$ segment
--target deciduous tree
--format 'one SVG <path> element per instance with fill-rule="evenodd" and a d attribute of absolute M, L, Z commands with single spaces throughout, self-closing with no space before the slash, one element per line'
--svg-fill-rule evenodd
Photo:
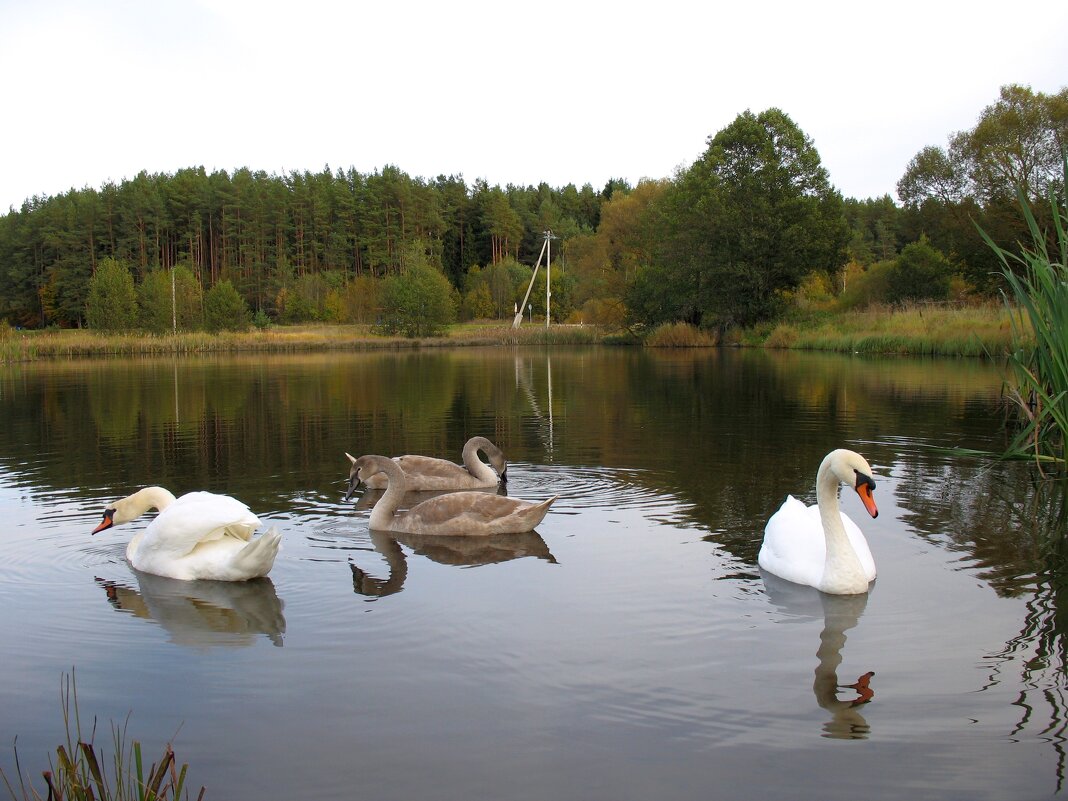
<path fill-rule="evenodd" d="M 381 329 L 388 334 L 401 334 L 407 337 L 420 337 L 440 335 L 446 326 L 454 321 L 456 312 L 452 286 L 441 271 L 429 263 L 421 243 L 417 242 L 411 245 L 403 255 L 401 273 L 387 277 L 382 284 L 380 296 L 382 311 Z"/>
<path fill-rule="evenodd" d="M 137 301 L 133 278 L 127 266 L 117 260 L 108 258 L 101 261 L 96 271 L 90 279 L 86 307 L 86 320 L 91 329 L 110 332 L 129 331 L 137 326 Z"/>
<path fill-rule="evenodd" d="M 251 323 L 251 315 L 247 304 L 228 279 L 214 284 L 204 296 L 204 325 L 209 332 L 217 332 L 222 330 L 237 331 L 246 331 Z"/>
<path fill-rule="evenodd" d="M 810 270 L 836 271 L 845 263 L 845 248 L 849 235 L 840 194 L 832 187 L 814 144 L 783 111 L 773 108 L 756 115 L 747 111 L 709 140 L 708 149 L 690 168 L 680 174 L 661 207 L 662 243 L 651 271 L 637 285 L 666 282 L 656 294 L 672 301 L 664 313 L 695 324 L 746 325 L 774 316 L 780 307 L 783 293 L 795 289 Z"/>

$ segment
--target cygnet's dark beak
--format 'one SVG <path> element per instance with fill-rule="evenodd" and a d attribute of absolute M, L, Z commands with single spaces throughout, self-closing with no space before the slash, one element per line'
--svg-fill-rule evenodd
<path fill-rule="evenodd" d="M 358 474 L 354 473 L 349 475 L 348 484 L 348 488 L 346 493 L 343 500 L 348 501 L 353 496 L 359 484 Z"/>

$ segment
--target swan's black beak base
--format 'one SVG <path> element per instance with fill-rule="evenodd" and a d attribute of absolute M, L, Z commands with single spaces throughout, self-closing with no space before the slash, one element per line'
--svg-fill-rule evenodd
<path fill-rule="evenodd" d="M 855 489 L 869 515 L 873 518 L 878 517 L 878 510 L 873 496 L 873 492 L 875 488 L 875 482 L 871 477 L 864 474 L 856 470 L 857 479 Z"/>
<path fill-rule="evenodd" d="M 114 525 L 113 517 L 114 517 L 115 510 L 110 508 L 105 510 L 102 521 L 90 534 L 94 534 L 107 529 Z"/>

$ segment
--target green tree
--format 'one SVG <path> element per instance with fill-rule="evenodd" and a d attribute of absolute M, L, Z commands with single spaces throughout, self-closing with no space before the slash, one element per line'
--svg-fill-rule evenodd
<path fill-rule="evenodd" d="M 957 203 L 969 196 L 984 204 L 996 198 L 1015 202 L 1017 186 L 1029 200 L 1044 199 L 1060 177 L 1060 147 L 1068 142 L 1068 87 L 1053 95 L 1034 92 L 1028 87 L 1011 84 L 1002 87 L 997 101 L 984 109 L 975 127 L 955 134 L 950 138 L 948 150 L 933 146 L 924 147 L 910 162 L 898 185 L 898 193 L 904 203 L 914 205 L 932 198 L 947 203 Z"/>
<path fill-rule="evenodd" d="M 488 286 L 485 282 L 481 282 L 473 289 L 466 293 L 463 297 L 462 312 L 465 319 L 479 319 L 493 317 L 495 308 Z"/>
<path fill-rule="evenodd" d="M 204 296 L 204 325 L 209 332 L 217 332 L 222 330 L 237 331 L 246 331 L 251 323 L 251 314 L 246 302 L 238 293 L 229 280 L 224 280 L 213 285 Z"/>
<path fill-rule="evenodd" d="M 680 175 L 661 206 L 662 245 L 654 260 L 655 279 L 665 281 L 671 308 L 664 313 L 698 325 L 747 325 L 773 317 L 781 308 L 784 293 L 796 289 L 809 271 L 820 270 L 834 274 L 845 264 L 849 232 L 841 196 L 829 183 L 828 175 L 811 140 L 783 111 L 773 108 L 756 115 L 746 111 L 708 141 L 708 149 L 694 165 Z M 648 273 L 640 285 L 652 280 Z"/>
<path fill-rule="evenodd" d="M 669 185 L 667 181 L 642 180 L 632 191 L 622 183 L 610 182 L 605 191 L 612 194 L 600 208 L 600 220 L 595 234 L 580 234 L 567 240 L 563 251 L 569 267 L 569 276 L 574 278 L 574 302 L 577 307 L 596 309 L 603 305 L 612 310 L 613 319 L 618 318 L 623 296 L 640 269 L 650 263 L 655 247 L 655 231 L 651 225 L 650 208 L 660 202 Z M 598 317 L 605 316 L 598 310 Z"/>
<path fill-rule="evenodd" d="M 378 310 L 380 281 L 366 274 L 357 277 L 348 283 L 342 291 L 342 311 L 341 316 L 342 322 L 366 324 L 374 322 Z"/>
<path fill-rule="evenodd" d="M 515 312 L 515 303 L 522 298 L 530 279 L 530 267 L 518 263 L 514 258 L 508 257 L 501 262 L 485 268 L 484 273 L 495 308 L 496 314 L 499 318 L 511 317 Z"/>
<path fill-rule="evenodd" d="M 132 275 L 126 265 L 115 259 L 108 258 L 102 260 L 89 281 L 88 296 L 86 304 L 86 319 L 89 327 L 94 330 L 116 332 L 131 330 L 136 327 L 137 317 L 137 298 Z"/>
<path fill-rule="evenodd" d="M 862 201 L 851 199 L 845 200 L 845 214 L 851 230 L 851 238 L 847 249 L 850 259 L 858 264 L 869 265 L 875 262 L 894 258 L 898 254 L 901 223 L 901 209 L 896 206 L 888 194 L 880 198 L 872 198 Z"/>
<path fill-rule="evenodd" d="M 446 326 L 454 321 L 456 312 L 452 286 L 441 271 L 430 264 L 420 243 L 415 241 L 402 256 L 402 271 L 383 280 L 380 295 L 382 310 L 381 330 L 388 334 L 401 334 L 407 337 L 439 336 Z"/>
<path fill-rule="evenodd" d="M 945 300 L 949 294 L 951 278 L 954 272 L 953 264 L 938 250 L 932 246 L 925 236 L 905 247 L 894 262 L 889 274 L 888 300 L 892 302 L 902 302 L 912 300 Z"/>
<path fill-rule="evenodd" d="M 909 163 L 896 188 L 905 208 L 902 231 L 912 241 L 926 233 L 932 244 L 959 264 L 962 275 L 979 291 L 991 294 L 1004 287 L 999 263 L 978 232 L 979 227 L 1002 247 L 1011 248 L 1029 235 L 1016 210 L 1017 187 L 1023 192 L 1041 228 L 1052 230 L 1047 194 L 1061 180 L 1060 147 L 1068 142 L 1068 88 L 1050 96 L 1019 85 L 1002 86 L 998 100 L 983 110 L 974 128 L 951 135 L 947 148 L 925 146 Z"/>
<path fill-rule="evenodd" d="M 173 269 L 173 275 L 177 316 L 178 331 L 191 331 L 199 329 L 203 323 L 203 289 L 190 267 L 182 264 Z"/>
<path fill-rule="evenodd" d="M 140 316 L 140 324 L 143 329 L 158 336 L 172 332 L 172 305 L 170 271 L 159 269 L 147 273 L 138 288 Z"/>

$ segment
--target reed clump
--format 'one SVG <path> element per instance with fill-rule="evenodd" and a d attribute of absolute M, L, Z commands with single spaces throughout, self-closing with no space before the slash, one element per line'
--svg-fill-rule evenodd
<path fill-rule="evenodd" d="M 717 345 L 717 338 L 712 334 L 702 330 L 688 323 L 678 322 L 662 324 L 651 331 L 645 339 L 644 343 L 646 347 L 673 348 L 710 347 Z"/>
<path fill-rule="evenodd" d="M 126 723 L 121 727 L 112 724 L 113 752 L 110 759 L 104 758 L 104 751 L 95 744 L 96 722 L 94 717 L 87 740 L 83 734 L 77 699 L 76 684 L 73 673 L 64 676 L 60 686 L 66 741 L 57 747 L 55 759 L 49 758 L 49 769 L 42 772 L 45 794 L 37 790 L 23 772 L 16 746 L 15 755 L 16 772 L 11 779 L 0 768 L 0 777 L 13 801 L 173 801 L 190 798 L 185 784 L 189 765 L 177 766 L 173 748 L 168 742 L 159 763 L 151 763 L 146 773 L 140 741 L 133 740 L 127 745 Z M 196 801 L 202 801 L 206 790 L 201 786 Z"/>
<path fill-rule="evenodd" d="M 1040 228 L 1023 193 L 1019 194 L 1020 206 L 1031 236 L 1031 245 L 1012 253 L 995 244 L 985 232 L 980 232 L 1001 261 L 1003 275 L 1012 293 L 1005 296 L 1005 305 L 1021 309 L 1021 317 L 1014 320 L 1012 332 L 1013 344 L 1009 357 L 1010 376 L 1006 383 L 1022 424 L 1021 429 L 1006 455 L 1033 458 L 1043 472 L 1050 466 L 1064 475 L 1066 464 L 1066 440 L 1068 436 L 1068 156 L 1066 152 L 1064 162 L 1065 181 L 1062 199 L 1051 193 L 1053 229 L 1052 244 Z"/>
<path fill-rule="evenodd" d="M 605 332 L 600 326 L 576 324 L 555 324 L 547 328 L 542 324 L 525 324 L 514 330 L 509 322 L 505 324 L 495 323 L 471 324 L 453 327 L 447 338 L 441 340 L 441 344 L 449 346 L 461 344 L 492 345 L 589 345 L 600 344 Z"/>

